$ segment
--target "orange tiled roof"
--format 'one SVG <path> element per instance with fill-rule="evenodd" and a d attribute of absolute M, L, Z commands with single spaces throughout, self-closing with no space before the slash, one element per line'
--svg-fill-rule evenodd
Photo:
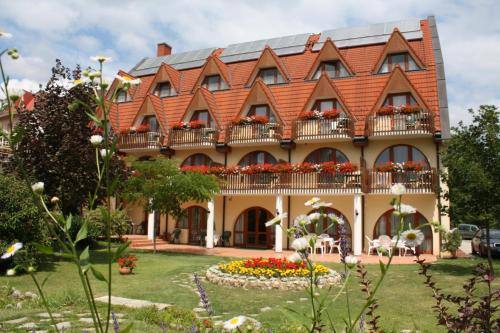
<path fill-rule="evenodd" d="M 386 48 L 386 43 L 373 44 L 337 48 L 343 58 L 348 63 L 355 75 L 347 77 L 332 79 L 335 88 L 355 119 L 355 135 L 364 136 L 365 119 L 374 108 L 392 73 L 380 74 L 373 73 L 373 69 Z M 274 103 L 273 108 L 284 125 L 284 138 L 290 138 L 293 122 L 304 108 L 317 82 L 307 78 L 319 53 L 308 46 L 302 53 L 278 56 L 274 51 L 270 53 L 277 58 L 288 79 L 288 83 L 265 86 L 264 90 L 269 100 Z M 219 49 L 210 56 L 224 65 L 223 75 L 230 79 L 230 89 L 203 93 L 209 102 L 217 111 L 214 115 L 223 128 L 239 115 L 244 103 L 255 84 L 250 87 L 246 85 L 255 69 L 259 59 L 249 60 L 231 63 L 223 63 L 218 57 L 221 50 Z M 435 115 L 435 129 L 440 130 L 440 123 L 436 69 L 429 23 L 427 19 L 419 21 L 422 38 L 407 41 L 412 51 L 426 67 L 421 70 L 402 73 L 417 92 L 431 112 Z M 155 106 L 155 111 L 161 114 L 164 120 L 160 120 L 164 125 L 170 127 L 175 123 L 181 121 L 196 90 L 195 85 L 199 79 L 202 67 L 174 70 L 179 74 L 177 96 L 162 98 L 149 96 Z M 134 93 L 132 101 L 121 103 L 117 106 L 119 122 L 112 120 L 121 129 L 130 127 L 150 89 L 155 76 L 152 74 L 141 77 L 142 82 Z M 315 43 L 319 40 L 313 34 L 308 43 Z"/>

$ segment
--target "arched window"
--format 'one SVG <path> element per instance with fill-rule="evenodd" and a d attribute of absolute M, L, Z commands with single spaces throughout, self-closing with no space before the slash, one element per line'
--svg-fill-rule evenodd
<path fill-rule="evenodd" d="M 379 167 L 390 162 L 397 163 L 401 163 L 411 161 L 418 161 L 424 168 L 429 169 L 429 163 L 426 157 L 420 150 L 413 146 L 407 145 L 395 145 L 385 149 L 377 158 L 375 164 L 375 168 Z"/>
<path fill-rule="evenodd" d="M 313 163 L 317 164 L 327 162 L 343 163 L 349 161 L 345 154 L 338 150 L 333 148 L 323 147 L 325 148 L 320 148 L 312 152 L 305 158 L 304 162 Z"/>
<path fill-rule="evenodd" d="M 200 244 L 201 238 L 205 234 L 206 236 L 207 220 L 207 211 L 205 208 L 198 206 L 192 206 L 187 208 L 183 211 L 182 215 L 177 222 L 176 228 L 188 229 L 188 243 Z"/>
<path fill-rule="evenodd" d="M 255 165 L 260 164 L 276 164 L 277 162 L 275 158 L 269 153 L 264 151 L 253 151 L 255 152 L 251 152 L 246 155 L 239 161 L 238 165 L 243 166 Z"/>
<path fill-rule="evenodd" d="M 321 216 L 320 220 L 314 225 L 309 223 L 308 227 L 308 231 L 315 233 L 318 235 L 323 234 L 327 234 L 336 240 L 340 239 L 340 227 L 335 223 L 327 216 Z M 348 220 L 342 213 L 337 210 L 333 208 L 329 207 L 322 209 L 323 214 L 333 214 L 344 221 L 344 226 L 346 229 L 346 234 L 349 240 L 349 244 L 351 244 L 351 239 L 352 237 L 350 225 Z M 314 210 L 310 212 L 307 214 L 309 215 L 320 211 L 318 210 Z"/>
<path fill-rule="evenodd" d="M 394 210 L 390 210 L 386 212 L 378 219 L 374 229 L 373 235 L 374 239 L 375 239 L 382 235 L 387 235 L 391 237 L 396 236 L 398 231 L 399 225 L 399 217 L 394 216 L 393 213 Z M 420 229 L 424 233 L 425 237 L 424 242 L 416 249 L 421 253 L 432 253 L 432 237 L 433 239 L 432 231 L 430 226 L 426 226 Z M 428 223 L 425 217 L 418 212 L 416 213 L 405 217 L 405 229 L 414 228 L 420 225 Z"/>
<path fill-rule="evenodd" d="M 265 223 L 274 217 L 269 211 L 260 207 L 252 207 L 240 214 L 235 223 L 234 230 L 234 246 L 250 247 L 271 248 L 274 242 L 274 227 L 266 227 Z"/>
<path fill-rule="evenodd" d="M 182 161 L 181 167 L 188 166 L 212 166 L 213 162 L 213 160 L 208 156 L 204 154 L 199 153 L 188 156 L 183 162 Z"/>

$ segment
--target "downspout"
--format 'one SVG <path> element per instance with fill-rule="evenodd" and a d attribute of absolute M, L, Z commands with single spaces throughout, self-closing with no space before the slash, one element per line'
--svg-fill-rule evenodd
<path fill-rule="evenodd" d="M 439 142 L 437 141 L 435 142 L 436 146 L 436 159 L 437 185 L 437 190 L 438 220 L 438 221 L 440 228 L 442 224 L 441 211 L 441 196 L 440 175 L 440 151 Z M 442 245 L 442 236 L 440 231 L 439 236 L 439 251 L 441 251 Z"/>
<path fill-rule="evenodd" d="M 287 230 L 290 226 L 290 219 L 291 213 L 290 215 L 291 209 L 291 197 L 292 196 L 288 195 L 287 202 L 287 210 L 288 214 L 287 219 Z M 288 152 L 288 163 L 291 163 L 291 149 L 289 149 Z M 289 249 L 289 242 L 290 240 L 287 234 L 286 239 L 286 249 Z"/>
<path fill-rule="evenodd" d="M 224 194 L 223 199 L 222 216 L 222 231 L 224 234 L 225 230 L 226 210 L 226 197 Z M 226 169 L 227 165 L 227 149 L 224 153 L 224 166 Z"/>
<path fill-rule="evenodd" d="M 362 213 L 361 217 L 362 219 L 362 227 L 361 229 L 362 233 L 362 252 L 365 248 L 365 239 L 366 237 L 363 237 L 364 235 L 365 236 L 365 195 L 362 195 L 361 197 Z M 363 165 L 364 168 L 366 168 L 364 157 L 364 146 L 361 146 L 361 161 Z M 363 182 L 363 181 L 364 180 L 360 181 Z"/>

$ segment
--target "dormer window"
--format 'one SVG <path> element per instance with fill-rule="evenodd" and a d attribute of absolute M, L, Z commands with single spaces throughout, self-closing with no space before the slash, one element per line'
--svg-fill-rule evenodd
<path fill-rule="evenodd" d="M 156 116 L 152 115 L 145 115 L 143 119 L 141 125 L 142 127 L 146 129 L 145 132 L 158 132 L 159 127 L 158 122 Z"/>
<path fill-rule="evenodd" d="M 193 114 L 191 118 L 191 122 L 195 121 L 205 125 L 208 128 L 214 128 L 214 126 L 212 118 L 208 110 L 198 110 L 193 113 Z"/>
<path fill-rule="evenodd" d="M 124 90 L 120 89 L 116 94 L 116 102 L 118 103 L 122 103 L 127 101 L 127 92 Z"/>
<path fill-rule="evenodd" d="M 399 106 L 403 105 L 414 106 L 418 105 L 411 93 L 404 93 L 400 94 L 392 94 L 388 96 L 387 97 L 384 103 L 384 106 L 390 106 L 388 105 L 395 106 Z"/>
<path fill-rule="evenodd" d="M 153 94 L 161 98 L 165 97 L 172 96 L 173 90 L 171 87 L 170 82 L 161 82 L 157 84 L 155 89 Z"/>
<path fill-rule="evenodd" d="M 247 115 L 251 117 L 253 116 L 260 117 L 266 117 L 270 123 L 275 123 L 276 121 L 274 114 L 271 110 L 269 106 L 270 105 L 265 104 L 263 105 L 252 105 Z"/>
<path fill-rule="evenodd" d="M 325 62 L 321 62 L 318 68 L 313 77 L 314 80 L 319 79 L 319 78 L 324 71 L 327 74 L 329 78 L 333 78 L 344 77 L 348 76 L 349 74 L 344 65 L 339 61 L 323 61 Z"/>
<path fill-rule="evenodd" d="M 211 76 L 206 76 L 203 81 L 202 86 L 206 88 L 210 91 L 212 91 L 223 90 L 228 88 L 226 84 L 222 79 L 220 75 L 209 75 Z"/>
<path fill-rule="evenodd" d="M 403 70 L 407 71 L 418 70 L 420 69 L 413 59 L 409 53 L 399 53 L 395 54 L 389 54 L 384 61 L 378 73 L 386 73 L 391 72 L 398 64 Z"/>
<path fill-rule="evenodd" d="M 285 81 L 283 77 L 276 67 L 272 67 L 274 68 L 269 68 L 261 69 L 258 74 L 258 76 L 262 79 L 265 84 L 277 84 L 284 83 Z"/>
<path fill-rule="evenodd" d="M 314 103 L 313 108 L 313 110 L 316 110 L 322 112 L 330 110 L 335 109 L 342 111 L 342 107 L 339 102 L 335 99 L 325 99 L 323 100 L 318 100 Z"/>

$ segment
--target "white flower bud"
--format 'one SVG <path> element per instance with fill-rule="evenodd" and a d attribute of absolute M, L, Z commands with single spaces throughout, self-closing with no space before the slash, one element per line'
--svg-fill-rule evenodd
<path fill-rule="evenodd" d="M 33 192 L 40 195 L 43 194 L 44 190 L 44 183 L 42 182 L 38 182 L 34 184 L 33 183 L 32 188 Z"/>
<path fill-rule="evenodd" d="M 91 144 L 95 146 L 99 146 L 102 142 L 103 141 L 103 137 L 100 135 L 92 135 L 90 139 Z"/>
<path fill-rule="evenodd" d="M 300 238 L 294 240 L 291 245 L 292 248 L 299 252 L 303 252 L 304 251 L 308 248 L 309 244 L 308 240 L 304 237 L 300 237 Z"/>

